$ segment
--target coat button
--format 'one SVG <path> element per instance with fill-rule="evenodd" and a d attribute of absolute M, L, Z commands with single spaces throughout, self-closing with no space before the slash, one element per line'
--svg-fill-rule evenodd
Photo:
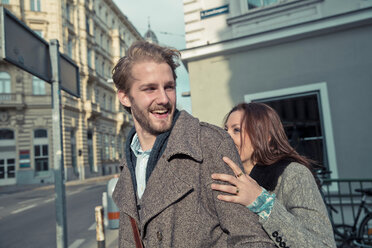
<path fill-rule="evenodd" d="M 282 238 L 280 237 L 276 237 L 275 241 L 276 239 L 276 242 L 281 242 L 282 240 Z"/>
<path fill-rule="evenodd" d="M 162 241 L 163 237 L 161 232 L 159 231 L 158 230 L 157 235 L 158 241 Z"/>
<path fill-rule="evenodd" d="M 272 234 L 273 237 L 277 237 L 278 236 L 278 232 L 276 231 L 275 230 Z"/>
<path fill-rule="evenodd" d="M 281 247 L 286 247 L 286 243 L 283 241 L 284 242 L 280 242 L 279 245 Z"/>

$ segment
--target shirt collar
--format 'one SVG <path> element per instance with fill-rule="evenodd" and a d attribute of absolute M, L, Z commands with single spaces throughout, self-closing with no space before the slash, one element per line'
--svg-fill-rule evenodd
<path fill-rule="evenodd" d="M 146 150 L 148 151 L 143 151 L 140 144 L 137 133 L 136 132 L 132 139 L 131 145 L 130 146 L 136 157 L 137 157 L 143 154 L 148 155 L 150 154 L 152 149 Z"/>

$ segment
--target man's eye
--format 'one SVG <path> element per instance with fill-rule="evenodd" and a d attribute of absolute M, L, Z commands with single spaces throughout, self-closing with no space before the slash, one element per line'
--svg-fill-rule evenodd
<path fill-rule="evenodd" d="M 156 89 L 152 87 L 147 87 L 149 88 L 145 88 L 144 91 L 150 92 L 148 91 L 153 91 Z"/>
<path fill-rule="evenodd" d="M 168 85 L 170 86 L 166 86 L 165 89 L 168 90 L 174 90 L 175 88 L 175 86 L 173 85 Z"/>

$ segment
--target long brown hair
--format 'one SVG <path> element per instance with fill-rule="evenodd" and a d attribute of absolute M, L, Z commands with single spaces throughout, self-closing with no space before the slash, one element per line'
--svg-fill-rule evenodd
<path fill-rule="evenodd" d="M 241 136 L 242 142 L 244 136 L 242 133 L 245 132 L 248 134 L 252 144 L 253 150 L 251 160 L 259 164 L 266 165 L 270 165 L 284 159 L 291 159 L 306 166 L 311 170 L 313 161 L 297 153 L 295 149 L 290 145 L 279 116 L 274 109 L 263 103 L 240 103 L 233 108 L 225 117 L 225 125 L 231 113 L 238 111 L 243 111 L 243 117 L 241 122 Z M 244 142 L 240 143 L 243 145 Z"/>

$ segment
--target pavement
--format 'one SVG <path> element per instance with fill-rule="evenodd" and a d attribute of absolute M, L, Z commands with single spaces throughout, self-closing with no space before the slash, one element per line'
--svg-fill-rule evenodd
<path fill-rule="evenodd" d="M 48 189 L 54 188 L 55 186 L 54 184 L 46 183 L 41 183 L 37 184 L 20 184 L 0 186 L 0 195 L 14 194 L 13 193 L 29 191 L 33 190 Z M 105 244 L 104 248 L 118 248 L 118 229 L 111 229 L 107 226 L 105 226 Z M 119 174 L 113 174 L 111 175 L 91 178 L 80 180 L 69 181 L 65 183 L 65 187 L 76 185 L 96 182 L 101 181 L 108 181 Z M 90 240 L 83 243 L 84 244 L 74 243 L 70 244 L 69 248 L 90 248 L 103 247 L 98 245 L 97 240 Z"/>

